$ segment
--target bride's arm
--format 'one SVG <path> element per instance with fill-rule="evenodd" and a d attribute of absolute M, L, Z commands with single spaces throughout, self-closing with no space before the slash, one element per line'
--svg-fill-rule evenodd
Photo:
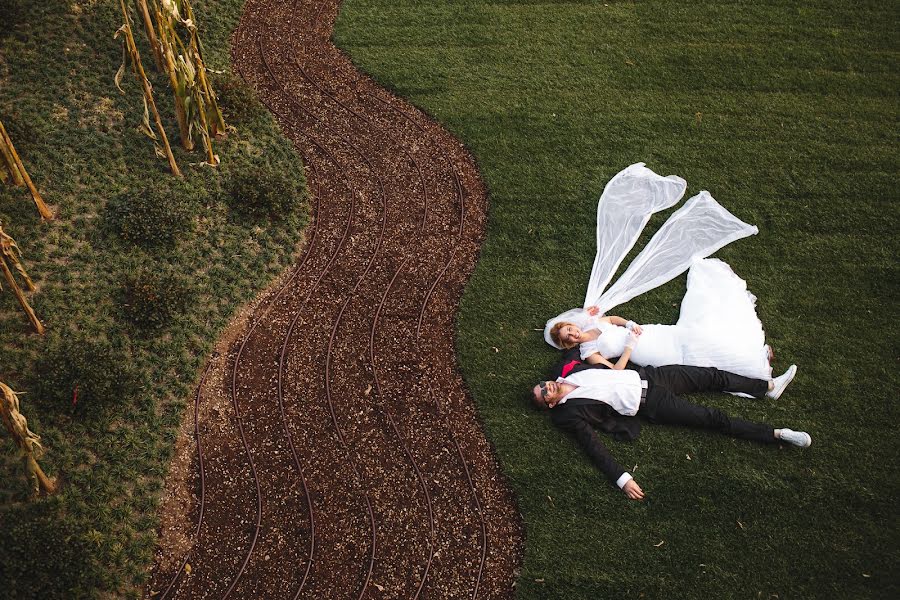
<path fill-rule="evenodd" d="M 611 315 L 598 319 L 602 322 L 606 322 L 614 325 L 621 326 L 634 331 L 640 335 L 642 332 L 641 326 L 634 322 L 618 316 Z"/>
<path fill-rule="evenodd" d="M 632 351 L 632 347 L 626 347 L 618 361 L 614 364 L 608 360 L 599 353 L 595 353 L 588 356 L 585 360 L 590 364 L 603 364 L 609 368 L 615 370 L 623 370 L 626 366 L 630 358 Z"/>
<path fill-rule="evenodd" d="M 609 369 L 619 370 L 623 370 L 626 366 L 631 356 L 633 348 L 636 345 L 641 334 L 638 330 L 633 329 L 629 333 L 622 354 L 616 363 L 614 364 L 609 361 L 598 352 L 595 352 L 584 359 L 590 364 L 605 364 Z"/>
<path fill-rule="evenodd" d="M 611 369 L 617 369 L 615 365 L 608 360 L 599 353 L 594 353 L 586 357 L 586 362 L 593 365 L 602 364 L 606 366 Z"/>
<path fill-rule="evenodd" d="M 599 313 L 599 308 L 596 306 L 591 306 L 583 310 L 597 323 L 609 323 L 613 325 L 625 327 L 630 330 L 635 330 L 638 334 L 642 334 L 642 330 L 641 326 L 634 322 L 621 317 L 612 315 L 608 316 L 597 316 Z"/>

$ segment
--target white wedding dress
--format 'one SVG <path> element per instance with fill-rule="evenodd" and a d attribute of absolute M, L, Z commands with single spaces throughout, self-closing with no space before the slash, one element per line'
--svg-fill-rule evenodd
<path fill-rule="evenodd" d="M 631 361 L 642 366 L 658 366 L 678 364 L 716 368 L 759 379 L 771 379 L 771 369 L 762 325 L 755 312 L 755 297 L 747 291 L 745 282 L 736 275 L 725 262 L 715 259 L 706 259 L 694 263 L 688 274 L 688 290 L 682 302 L 679 320 L 675 325 L 653 324 L 641 325 L 643 332 L 631 354 Z M 580 344 L 581 359 L 598 352 L 606 358 L 618 357 L 623 353 L 628 331 L 625 327 L 605 323 L 581 310 L 581 315 L 572 320 L 584 330 L 598 329 L 600 334 L 597 340 Z"/>
<path fill-rule="evenodd" d="M 771 375 L 763 327 L 755 312 L 756 297 L 747 291 L 746 283 L 721 260 L 704 258 L 732 241 L 757 233 L 757 228 L 740 220 L 717 203 L 708 192 L 703 191 L 690 199 L 666 221 L 615 284 L 603 292 L 621 262 L 633 246 L 652 214 L 676 204 L 685 192 L 686 182 L 677 176 L 661 177 L 639 162 L 621 171 L 607 185 L 598 203 L 597 230 L 598 249 L 588 286 L 584 307 L 598 306 L 602 314 L 644 292 L 659 286 L 690 268 L 686 293 L 682 303 L 679 320 L 675 325 L 642 325 L 643 332 L 631 354 L 631 361 L 644 367 L 677 364 L 714 367 L 754 378 L 769 379 Z M 600 322 L 581 309 L 573 309 L 549 320 L 545 326 L 544 340 L 558 348 L 548 333 L 554 324 L 561 321 L 573 322 L 584 330 L 599 329 L 601 334 L 596 341 L 581 344 L 582 358 L 599 351 L 606 359 L 621 356 L 628 331 L 623 327 Z"/>

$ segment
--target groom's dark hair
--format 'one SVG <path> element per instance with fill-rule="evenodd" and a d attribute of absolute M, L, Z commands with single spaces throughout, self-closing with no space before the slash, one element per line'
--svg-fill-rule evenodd
<path fill-rule="evenodd" d="M 542 412 L 548 409 L 547 407 L 539 402 L 536 395 L 534 393 L 534 389 L 540 382 L 532 386 L 529 389 L 528 395 L 529 403 L 535 410 Z"/>

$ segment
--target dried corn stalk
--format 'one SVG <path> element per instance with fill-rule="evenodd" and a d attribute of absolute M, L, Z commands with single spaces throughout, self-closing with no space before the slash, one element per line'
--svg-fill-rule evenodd
<path fill-rule="evenodd" d="M 204 108 L 204 100 L 201 88 L 198 84 L 197 72 L 191 62 L 185 60 L 183 55 L 179 55 L 176 70 L 179 74 L 181 80 L 187 83 L 187 89 L 190 94 L 185 103 L 185 110 L 189 126 L 189 135 L 192 135 L 195 129 L 199 132 L 207 157 L 206 163 L 213 166 L 219 165 L 219 160 L 213 149 L 210 123 L 207 118 L 207 112 Z"/>
<path fill-rule="evenodd" d="M 44 334 L 44 327 L 28 303 L 23 292 L 16 281 L 12 269 L 16 270 L 24 280 L 28 291 L 34 291 L 35 287 L 20 261 L 21 252 L 14 239 L 4 232 L 0 222 L 0 268 L 3 272 L 5 278 L 38 334 Z M 2 284 L 0 284 L 0 290 L 2 290 Z"/>
<path fill-rule="evenodd" d="M 202 45 L 197 30 L 195 17 L 189 0 L 167 0 L 180 3 L 182 7 L 182 12 L 185 16 L 183 23 L 190 33 L 190 43 L 193 61 L 198 73 L 198 78 L 205 101 L 205 106 L 208 112 L 207 118 L 210 122 L 210 128 L 214 136 L 225 135 L 227 129 L 223 115 L 218 105 L 216 95 L 208 78 L 208 74 L 202 54 Z"/>
<path fill-rule="evenodd" d="M 168 76 L 175 98 L 176 117 L 178 124 L 182 146 L 189 151 L 195 149 L 185 105 L 189 100 L 191 93 L 189 87 L 190 83 L 179 76 L 177 69 L 177 56 L 185 49 L 177 35 L 172 17 L 164 15 L 159 4 L 154 3 L 154 13 L 159 31 L 158 40 L 164 71 Z"/>
<path fill-rule="evenodd" d="M 45 452 L 40 443 L 40 437 L 29 430 L 25 417 L 20 413 L 17 393 L 0 381 L 0 416 L 7 430 L 23 456 L 28 474 L 33 480 L 35 493 L 43 492 L 47 494 L 56 493 L 56 483 L 45 474 L 37 462 Z"/>
<path fill-rule="evenodd" d="M 8 173 L 13 183 L 18 186 L 26 186 L 29 190 L 41 216 L 44 219 L 52 219 L 54 216 L 52 212 L 44 202 L 36 187 L 29 176 L 4 127 L 2 121 L 0 121 L 0 154 L 3 158 L 3 162 L 6 170 L 0 169 L 0 173 L 4 174 Z M 7 181 L 7 177 L 3 177 L 3 181 Z"/>
<path fill-rule="evenodd" d="M 193 133 L 199 133 L 207 156 L 206 163 L 214 166 L 218 164 L 218 158 L 213 151 L 212 138 L 224 133 L 226 128 L 215 94 L 210 83 L 202 56 L 201 46 L 193 18 L 193 12 L 187 0 L 163 0 L 155 2 L 155 12 L 157 24 L 157 36 L 171 86 L 175 94 L 176 109 L 183 146 L 187 149 L 194 148 Z M 187 34 L 187 45 L 183 40 L 179 28 Z"/>
<path fill-rule="evenodd" d="M 156 38 L 152 18 L 147 4 L 147 0 L 136 0 L 139 11 L 144 24 L 145 29 L 154 57 L 155 62 L 158 70 L 163 72 L 164 67 L 162 54 L 160 50 L 160 46 Z"/>
<path fill-rule="evenodd" d="M 123 93 L 120 83 L 128 62 L 130 60 L 133 71 L 143 89 L 144 115 L 141 130 L 156 142 L 161 137 L 163 148 L 156 145 L 157 154 L 167 158 L 172 173 L 177 176 L 182 176 L 173 155 L 153 97 L 151 84 L 147 78 L 132 34 L 131 21 L 124 0 L 120 0 L 120 5 L 125 23 L 116 32 L 114 37 L 117 38 L 121 35 L 123 39 L 123 62 L 115 76 L 115 83 L 118 89 Z M 149 117 L 150 109 L 152 111 L 159 138 L 151 127 Z"/>

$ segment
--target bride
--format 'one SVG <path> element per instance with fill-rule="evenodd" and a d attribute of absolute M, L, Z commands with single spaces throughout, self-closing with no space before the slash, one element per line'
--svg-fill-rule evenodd
<path fill-rule="evenodd" d="M 586 309 L 573 309 L 549 320 L 545 328 L 545 340 L 556 348 L 569 348 L 579 345 L 582 360 L 621 369 L 628 359 L 641 366 L 676 364 L 715 367 L 752 378 L 771 379 L 771 349 L 766 345 L 763 327 L 755 312 L 755 297 L 746 289 L 746 283 L 721 260 L 704 258 L 730 242 L 758 232 L 757 228 L 738 219 L 720 205 L 705 191 L 692 198 L 670 217 L 614 285 L 603 291 L 653 213 L 675 205 L 684 194 L 687 182 L 676 176 L 662 177 L 639 163 L 624 169 L 608 183 L 598 205 L 597 230 L 598 248 L 585 302 Z M 614 307 L 677 276 L 689 268 L 688 284 L 676 325 L 649 324 L 641 326 L 616 316 L 601 316 Z M 608 359 L 626 354 L 626 347 L 631 347 L 630 357 L 613 365 Z M 791 378 L 796 369 L 793 365 L 789 371 Z"/>
<path fill-rule="evenodd" d="M 754 297 L 745 291 L 744 284 L 724 262 L 714 259 L 696 262 L 689 272 L 687 293 L 682 303 L 682 316 L 675 325 L 651 324 L 641 326 L 617 316 L 600 317 L 596 307 L 570 312 L 566 320 L 557 321 L 550 329 L 550 337 L 557 346 L 566 349 L 579 345 L 581 359 L 592 364 L 602 363 L 612 368 L 617 368 L 608 359 L 622 356 L 629 341 L 629 333 L 633 331 L 640 338 L 631 340 L 634 344 L 629 360 L 641 366 L 659 366 L 673 364 L 714 367 L 756 379 L 769 379 L 771 375 L 771 350 L 764 342 L 764 331 L 755 314 Z"/>

